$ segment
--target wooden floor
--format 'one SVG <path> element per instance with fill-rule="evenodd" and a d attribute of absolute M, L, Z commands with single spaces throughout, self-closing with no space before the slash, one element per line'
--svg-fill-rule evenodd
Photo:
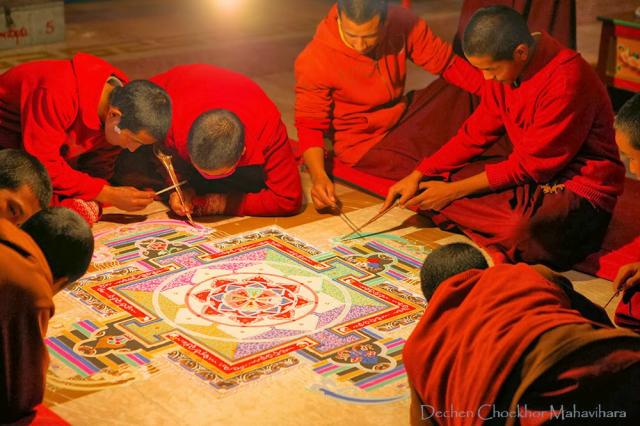
<path fill-rule="evenodd" d="M 104 1 L 66 5 L 67 32 L 65 42 L 43 47 L 33 47 L 0 52 L 0 70 L 28 60 L 69 58 L 74 52 L 81 51 L 100 56 L 122 69 L 132 78 L 145 78 L 179 64 L 192 63 L 210 63 L 230 68 L 248 75 L 261 85 L 278 106 L 291 135 L 296 136 L 293 120 L 294 84 L 293 63 L 297 55 L 311 38 L 316 26 L 333 2 L 326 0 L 237 0 L 238 9 L 226 9 L 219 5 L 230 2 L 209 0 L 148 0 L 126 1 L 108 0 Z M 286 229 L 296 229 L 307 241 L 320 249 L 328 248 L 330 236 L 348 233 L 348 228 L 339 218 L 320 214 L 308 203 L 303 213 L 292 218 L 212 218 L 204 222 L 229 235 L 274 224 Z M 578 0 L 578 50 L 593 64 L 597 58 L 600 26 L 595 16 L 633 9 L 637 2 L 628 0 L 606 1 L 597 0 L 585 1 Z M 407 211 L 395 210 L 370 230 L 390 232 L 410 238 L 429 247 L 462 237 L 445 233 L 432 227 L 426 220 Z M 446 39 L 451 39 L 456 28 L 461 0 L 414 0 L 414 10 L 425 17 L 437 34 Z M 338 191 L 347 212 L 356 223 L 362 223 L 377 210 L 380 200 L 357 190 L 338 184 Z M 576 288 L 596 303 L 604 304 L 612 294 L 611 283 L 571 271 L 569 275 Z M 414 67 L 409 72 L 408 89 L 424 87 L 434 78 Z M 112 209 L 106 212 L 108 221 L 97 224 L 96 230 L 112 227 L 125 219 L 121 213 Z M 166 217 L 166 207 L 159 203 L 155 203 L 143 213 L 152 218 Z M 304 188 L 309 194 L 309 177 L 303 173 Z M 63 312 L 65 302 L 56 299 L 59 314 Z M 616 304 L 615 300 L 609 307 L 610 314 Z M 392 419 L 394 414 L 389 412 L 386 420 Z"/>

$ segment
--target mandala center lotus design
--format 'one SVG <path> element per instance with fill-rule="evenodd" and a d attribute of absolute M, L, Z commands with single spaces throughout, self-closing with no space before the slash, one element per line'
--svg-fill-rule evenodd
<path fill-rule="evenodd" d="M 306 289 L 297 282 L 281 277 L 267 277 L 263 275 L 255 275 L 247 274 L 248 278 L 222 277 L 197 285 L 190 293 L 189 304 L 192 310 L 202 318 L 206 318 L 214 322 L 234 323 L 238 325 L 263 325 L 284 320 L 294 320 L 300 315 L 301 309 L 307 311 L 313 308 L 314 301 L 312 295 L 304 294 Z"/>

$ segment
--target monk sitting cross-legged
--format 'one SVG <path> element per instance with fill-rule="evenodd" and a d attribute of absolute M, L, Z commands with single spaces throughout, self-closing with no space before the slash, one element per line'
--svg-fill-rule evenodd
<path fill-rule="evenodd" d="M 464 60 L 453 53 L 452 46 L 435 35 L 425 20 L 414 13 L 397 5 L 388 5 L 387 0 L 338 0 L 319 25 L 313 39 L 298 56 L 295 65 L 296 92 L 295 121 L 301 150 L 312 180 L 311 198 L 316 208 L 336 207 L 338 203 L 334 185 L 325 169 L 324 138 L 332 141 L 334 154 L 342 163 L 370 174 L 397 180 L 417 166 L 427 145 L 421 132 L 422 126 L 416 126 L 433 95 L 428 89 L 404 94 L 407 74 L 407 62 L 411 61 L 431 74 L 441 75 L 448 81 L 470 92 L 479 91 L 482 81 L 481 74 Z M 394 129 L 407 126 L 411 127 L 411 137 L 392 135 Z"/>
<path fill-rule="evenodd" d="M 485 78 L 480 106 L 464 123 L 456 135 L 437 151 L 425 157 L 415 170 L 390 188 L 385 205 L 390 206 L 398 196 L 400 204 L 429 212 L 435 223 L 445 230 L 461 230 L 489 251 L 496 261 L 543 263 L 558 269 L 566 269 L 600 247 L 618 197 L 623 187 L 624 171 L 614 139 L 612 106 L 605 89 L 592 67 L 577 53 L 564 47 L 546 33 L 531 34 L 520 14 L 504 5 L 480 9 L 474 14 L 465 30 L 463 47 L 468 60 L 483 73 Z M 511 149 L 489 151 L 505 133 L 511 142 Z M 424 190 L 414 197 L 419 188 Z"/>

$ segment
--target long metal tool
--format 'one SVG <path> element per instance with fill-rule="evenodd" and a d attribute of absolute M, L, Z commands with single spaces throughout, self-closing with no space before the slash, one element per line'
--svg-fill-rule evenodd
<path fill-rule="evenodd" d="M 609 304 L 617 297 L 618 297 L 621 291 L 619 290 L 617 290 L 603 307 L 603 309 L 606 309 Z"/>
<path fill-rule="evenodd" d="M 188 180 L 183 180 L 176 185 L 172 185 L 156 192 L 155 191 L 155 195 L 160 195 L 171 190 L 183 185 L 188 182 L 186 181 Z"/>
<path fill-rule="evenodd" d="M 358 227 L 354 224 L 348 216 L 342 211 L 341 207 L 336 207 L 338 211 L 338 213 L 341 219 L 351 228 L 352 232 L 347 235 L 352 235 L 356 233 L 360 235 Z"/>
<path fill-rule="evenodd" d="M 385 215 L 394 208 L 398 206 L 398 205 L 399 204 L 395 203 L 393 204 L 377 214 L 359 228 L 359 230 L 360 230 L 376 221 Z"/>
<path fill-rule="evenodd" d="M 394 208 L 398 206 L 397 201 L 395 203 L 378 213 L 370 219 L 367 222 L 360 226 L 353 232 L 342 237 L 341 240 L 360 238 L 362 236 L 360 232 L 367 226 L 378 220 Z M 354 237 L 352 236 L 357 233 L 360 237 Z"/>
<path fill-rule="evenodd" d="M 180 202 L 186 214 L 189 223 L 194 227 L 196 227 L 195 223 L 190 213 L 188 212 L 182 191 L 176 174 L 172 162 L 172 156 L 162 152 L 158 145 L 153 145 L 153 153 L 159 160 L 165 168 L 169 176 L 178 196 Z"/>

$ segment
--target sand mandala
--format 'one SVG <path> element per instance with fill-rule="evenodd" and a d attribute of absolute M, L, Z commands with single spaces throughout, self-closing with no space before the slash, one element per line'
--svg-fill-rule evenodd
<path fill-rule="evenodd" d="M 337 243 L 333 251 L 323 253 L 276 227 L 227 238 L 209 228 L 192 228 L 179 221 L 160 220 L 122 227 L 96 235 L 97 247 L 90 273 L 65 291 L 65 295 L 84 308 L 87 317 L 51 332 L 46 342 L 51 355 L 47 399 L 49 403 L 59 403 L 108 388 L 143 381 L 165 369 L 174 369 L 204 385 L 213 396 L 225 397 L 268 375 L 305 374 L 306 389 L 353 403 L 385 403 L 407 397 L 406 377 L 401 356 L 404 341 L 424 308 L 416 278 L 424 253 L 412 248 L 410 243 L 397 237 Z"/>

